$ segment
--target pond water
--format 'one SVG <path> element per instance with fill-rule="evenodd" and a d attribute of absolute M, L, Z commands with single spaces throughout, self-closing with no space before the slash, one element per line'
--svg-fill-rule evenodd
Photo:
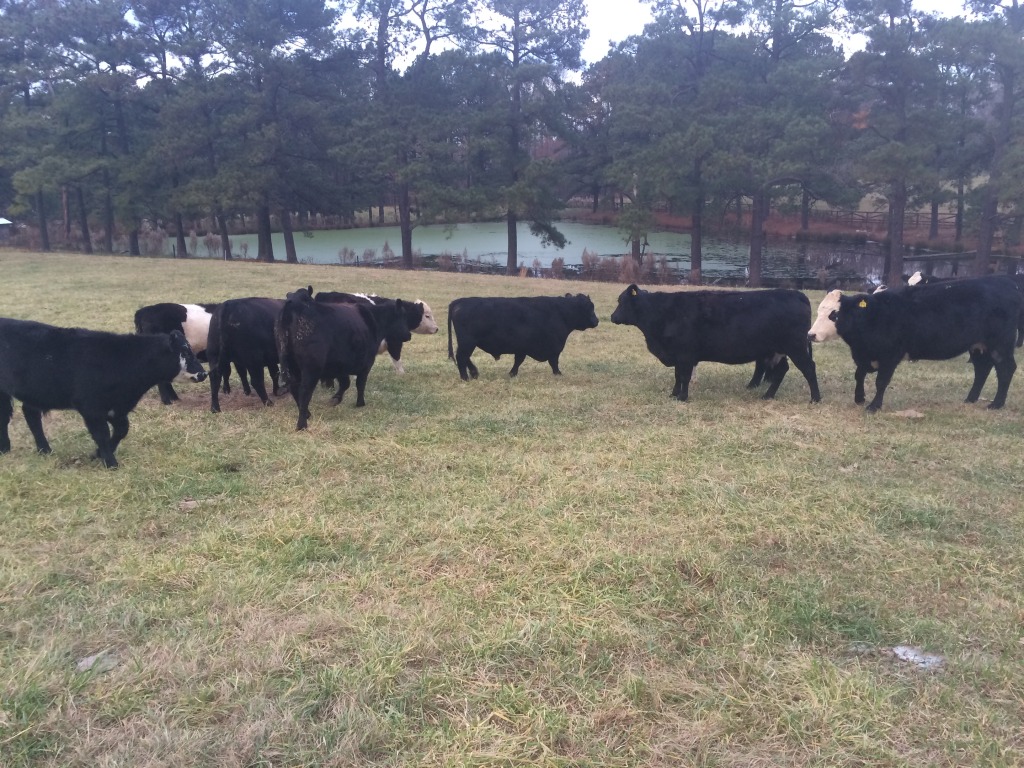
<path fill-rule="evenodd" d="M 862 279 L 877 280 L 884 260 L 878 246 L 871 244 L 862 247 L 770 240 L 765 249 L 763 273 L 768 280 L 845 280 Z M 504 221 L 453 226 L 417 226 L 413 231 L 413 249 L 428 267 L 440 258 L 453 257 L 483 270 L 503 271 L 507 256 L 507 233 Z M 384 226 L 338 230 L 316 230 L 294 234 L 299 262 L 331 264 L 356 264 L 379 263 L 389 249 L 396 256 L 400 251 L 400 228 Z M 569 242 L 563 250 L 545 246 L 521 223 L 518 234 L 519 265 L 526 268 L 549 267 L 554 258 L 561 258 L 568 272 L 582 264 L 584 252 L 603 258 L 627 258 L 630 249 L 623 234 L 614 226 L 574 223 L 557 224 Z M 743 279 L 749 259 L 749 247 L 746 242 L 705 236 L 702 268 L 706 282 Z M 645 258 L 664 259 L 682 274 L 689 273 L 690 234 L 664 231 L 649 234 Z M 255 234 L 232 236 L 234 255 L 254 257 L 258 248 Z M 279 260 L 286 258 L 282 233 L 273 234 L 274 256 Z"/>

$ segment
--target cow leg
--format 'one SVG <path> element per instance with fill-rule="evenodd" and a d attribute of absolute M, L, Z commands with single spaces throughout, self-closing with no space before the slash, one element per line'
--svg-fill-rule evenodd
<path fill-rule="evenodd" d="M 344 394 L 350 386 L 351 381 L 349 375 L 344 375 L 339 378 L 338 383 L 338 388 L 335 394 L 331 399 L 332 405 L 336 406 L 341 403 Z"/>
<path fill-rule="evenodd" d="M 216 413 L 220 413 L 219 394 L 222 376 L 220 364 L 210 364 L 208 378 L 209 378 L 211 394 L 211 412 Z"/>
<path fill-rule="evenodd" d="M 10 451 L 11 447 L 9 435 L 9 424 L 13 415 L 13 407 L 12 398 L 5 393 L 0 393 L 0 453 L 6 453 Z"/>
<path fill-rule="evenodd" d="M 172 385 L 168 382 L 160 382 L 157 386 L 161 401 L 165 405 L 169 405 L 173 402 L 179 400 L 179 398 Z"/>
<path fill-rule="evenodd" d="M 876 412 L 882 408 L 884 395 L 886 389 L 890 383 L 899 362 L 898 358 L 894 361 L 879 361 L 879 366 L 876 378 L 876 394 L 872 401 L 867 405 L 867 412 Z"/>
<path fill-rule="evenodd" d="M 262 365 L 257 365 L 248 368 L 248 373 L 251 385 L 265 406 L 272 406 L 273 402 L 268 395 L 265 386 L 263 367 Z M 242 368 L 238 366 L 235 367 L 241 372 Z"/>
<path fill-rule="evenodd" d="M 456 361 L 462 381 L 468 381 L 471 376 L 474 379 L 478 378 L 478 370 L 475 365 L 471 362 L 470 357 L 476 346 L 464 346 L 460 344 L 456 352 Z"/>
<path fill-rule="evenodd" d="M 279 396 L 288 393 L 288 385 L 285 381 L 286 377 L 282 378 L 280 366 L 276 363 L 272 363 L 267 366 L 272 380 L 272 392 L 274 396 Z"/>
<path fill-rule="evenodd" d="M 116 468 L 118 464 L 113 454 L 110 431 L 106 417 L 87 417 L 82 414 L 88 430 L 97 446 L 96 457 L 102 459 L 107 468 Z"/>
<path fill-rule="evenodd" d="M 794 364 L 804 377 L 810 389 L 811 401 L 816 403 L 821 401 L 820 391 L 816 374 L 816 365 L 813 360 L 812 354 L 808 349 L 804 355 L 804 350 L 802 347 L 797 354 L 790 354 L 790 358 Z"/>
<path fill-rule="evenodd" d="M 762 395 L 762 399 L 766 400 L 774 398 L 789 368 L 787 357 L 783 357 L 766 371 L 766 376 L 769 382 L 769 386 L 765 393 Z M 812 394 L 816 386 L 812 385 Z"/>
<path fill-rule="evenodd" d="M 747 384 L 747 388 L 758 388 L 763 382 L 769 365 L 763 360 L 757 360 L 755 363 L 755 368 L 751 378 Z"/>
<path fill-rule="evenodd" d="M 23 415 L 31 433 L 33 436 L 39 453 L 46 454 L 51 453 L 51 448 L 44 434 L 42 424 L 42 411 L 38 409 L 23 403 L 22 408 Z"/>
<path fill-rule="evenodd" d="M 559 368 L 559 360 L 560 354 L 555 356 L 549 361 L 550 367 L 551 365 L 553 375 L 561 375 L 562 373 Z"/>
<path fill-rule="evenodd" d="M 111 454 L 115 452 L 119 444 L 129 432 L 129 421 L 126 414 L 108 417 L 108 420 L 112 428 L 111 443 Z"/>
<path fill-rule="evenodd" d="M 973 384 L 966 397 L 965 403 L 973 403 L 977 402 L 986 381 L 994 365 L 994 361 L 989 353 L 978 350 L 972 350 L 970 353 L 970 359 L 973 365 L 975 375 Z"/>
<path fill-rule="evenodd" d="M 298 381 L 291 381 L 292 393 L 297 405 L 299 414 L 296 426 L 296 430 L 303 430 L 307 428 L 310 415 L 309 406 L 313 394 L 316 388 L 317 377 L 313 375 L 307 375 L 308 372 L 304 372 Z"/>
<path fill-rule="evenodd" d="M 995 365 L 998 384 L 996 396 L 988 406 L 989 409 L 1000 409 L 1005 403 L 1009 387 L 1017 366 L 1011 352 L 1011 355 L 998 362 Z"/>
<path fill-rule="evenodd" d="M 357 396 L 356 407 L 364 407 L 366 404 L 364 395 L 369 371 L 365 371 L 356 375 L 356 382 Z"/>
<path fill-rule="evenodd" d="M 509 373 L 509 376 L 515 378 L 518 374 L 521 364 L 525 361 L 526 355 L 523 353 L 515 353 L 514 358 L 514 364 L 512 368 Z"/>
<path fill-rule="evenodd" d="M 683 363 L 685 364 L 677 364 L 675 368 L 675 384 L 671 395 L 682 401 L 688 400 L 688 388 L 695 365 Z"/>
<path fill-rule="evenodd" d="M 855 372 L 855 389 L 854 398 L 855 404 L 863 404 L 866 398 L 864 385 L 865 377 L 869 370 L 866 366 L 857 365 Z"/>

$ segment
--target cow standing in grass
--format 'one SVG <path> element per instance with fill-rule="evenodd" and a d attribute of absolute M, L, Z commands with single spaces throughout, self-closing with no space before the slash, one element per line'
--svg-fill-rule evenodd
<path fill-rule="evenodd" d="M 448 322 L 449 341 L 448 350 L 449 359 L 455 359 L 461 379 L 478 378 L 478 370 L 469 358 L 477 347 L 497 359 L 504 354 L 514 354 L 514 364 L 508 376 L 515 377 L 526 357 L 550 364 L 553 374 L 560 375 L 559 357 L 571 332 L 596 328 L 599 322 L 592 302 L 588 296 L 567 294 L 556 297 L 480 298 L 470 297 L 456 299 L 449 305 Z M 453 352 L 453 340 L 456 336 L 458 341 L 457 351 Z"/>
<path fill-rule="evenodd" d="M 118 467 L 114 452 L 129 430 L 128 415 L 146 392 L 156 384 L 182 375 L 200 382 L 206 375 L 182 333 L 143 335 L 125 335 L 74 328 L 60 328 L 36 322 L 0 318 L 0 453 L 7 453 L 11 446 L 7 428 L 13 413 L 12 397 L 21 401 L 23 414 L 40 453 L 50 453 L 50 446 L 42 428 L 42 414 L 51 410 L 75 410 L 79 412 L 97 446 L 96 456 L 109 468 Z"/>
<path fill-rule="evenodd" d="M 430 307 L 422 300 L 402 301 L 409 331 L 418 334 L 436 334 L 439 329 Z M 362 304 L 372 306 L 389 306 L 394 304 L 395 300 L 382 297 L 372 294 L 356 294 L 328 291 L 315 294 L 315 301 L 323 303 L 342 304 Z M 378 354 L 389 353 L 394 370 L 401 375 L 405 372 L 401 357 L 403 345 L 402 334 L 385 337 L 380 346 Z"/>
<path fill-rule="evenodd" d="M 793 290 L 649 292 L 633 284 L 624 290 L 611 317 L 612 323 L 634 325 L 643 333 L 649 351 L 665 365 L 675 367 L 675 382 L 670 395 L 684 401 L 688 399 L 688 390 L 694 368 L 701 361 L 737 364 L 754 362 L 764 366 L 769 387 L 762 398 L 769 399 L 774 397 L 788 369 L 788 357 L 806 378 L 813 403 L 820 401 L 820 393 L 807 335 L 810 325 L 810 303 L 803 293 Z"/>
<path fill-rule="evenodd" d="M 965 402 L 976 402 L 990 372 L 995 368 L 998 381 L 997 392 L 988 408 L 997 409 L 1003 407 L 1016 366 L 1014 353 L 1024 298 L 1012 279 L 1004 277 L 977 278 L 919 285 L 871 295 L 838 296 L 838 306 L 827 315 L 838 334 L 849 346 L 855 365 L 855 403 L 865 402 L 864 379 L 869 372 L 877 372 L 875 396 L 866 408 L 870 413 L 882 408 L 885 392 L 901 360 L 946 360 L 968 352 L 976 376 Z"/>
<path fill-rule="evenodd" d="M 276 320 L 275 331 L 282 368 L 286 372 L 290 388 L 299 412 L 296 430 L 306 429 L 310 415 L 309 404 L 318 381 L 329 379 L 340 380 L 339 389 L 331 400 L 334 405 L 339 404 L 350 383 L 350 377 L 355 376 L 358 408 L 365 405 L 365 386 L 381 343 L 388 335 L 404 342 L 411 338 L 403 301 L 399 299 L 390 304 L 334 304 L 313 301 L 310 289 L 301 289 L 289 294 Z"/>

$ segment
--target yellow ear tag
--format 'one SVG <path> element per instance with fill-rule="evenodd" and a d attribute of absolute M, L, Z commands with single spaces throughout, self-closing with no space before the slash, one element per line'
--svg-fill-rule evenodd
<path fill-rule="evenodd" d="M 861 308 L 866 308 L 867 304 L 866 300 L 862 299 L 859 303 L 858 306 Z"/>
<path fill-rule="evenodd" d="M 638 294 L 638 290 L 635 288 L 634 287 L 631 291 L 631 295 L 633 296 L 637 296 Z"/>

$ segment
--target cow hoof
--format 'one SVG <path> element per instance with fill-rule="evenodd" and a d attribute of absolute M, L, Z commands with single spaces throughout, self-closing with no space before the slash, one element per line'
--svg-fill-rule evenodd
<path fill-rule="evenodd" d="M 264 401 L 265 408 L 266 407 L 271 407 L 275 404 L 274 403 L 273 401 L 268 399 L 269 400 Z"/>
<path fill-rule="evenodd" d="M 872 414 L 876 413 L 880 410 L 880 406 L 868 405 L 865 409 L 866 413 Z"/>
<path fill-rule="evenodd" d="M 1003 407 L 1004 403 L 991 402 L 986 408 L 992 410 L 997 410 Z"/>
<path fill-rule="evenodd" d="M 48 446 L 44 446 L 36 449 L 39 454 L 48 455 L 52 453 L 52 449 Z"/>
<path fill-rule="evenodd" d="M 211 409 L 211 413 L 220 413 L 221 409 L 217 406 L 212 406 Z"/>

